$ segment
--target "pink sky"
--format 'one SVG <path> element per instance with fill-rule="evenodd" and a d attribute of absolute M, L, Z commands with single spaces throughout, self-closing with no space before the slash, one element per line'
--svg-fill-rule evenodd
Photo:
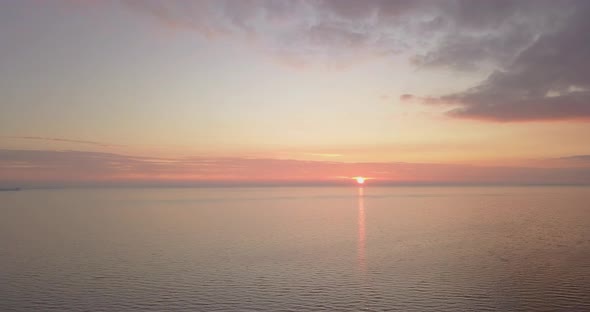
<path fill-rule="evenodd" d="M 0 2 L 0 181 L 1 185 L 122 184 L 254 184 L 259 183 L 292 184 L 349 183 L 354 176 L 370 176 L 369 184 L 406 183 L 520 183 L 547 184 L 590 183 L 589 168 L 590 143 L 590 45 L 584 34 L 590 33 L 589 5 L 583 2 L 495 1 L 222 1 L 22 1 Z"/>

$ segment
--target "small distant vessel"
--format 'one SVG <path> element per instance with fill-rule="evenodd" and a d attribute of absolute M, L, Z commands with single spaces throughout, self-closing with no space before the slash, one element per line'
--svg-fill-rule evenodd
<path fill-rule="evenodd" d="M 19 191 L 22 189 L 19 187 L 15 187 L 17 188 L 0 188 L 0 192 L 3 191 Z"/>

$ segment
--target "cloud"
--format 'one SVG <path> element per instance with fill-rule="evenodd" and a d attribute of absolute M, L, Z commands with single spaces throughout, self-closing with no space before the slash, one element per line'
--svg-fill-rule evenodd
<path fill-rule="evenodd" d="M 322 157 L 326 157 L 331 158 L 344 156 L 342 154 L 332 153 L 305 153 L 305 155 L 312 156 Z"/>
<path fill-rule="evenodd" d="M 506 64 L 513 60 L 517 52 L 531 43 L 534 38 L 534 34 L 525 28 L 521 27 L 515 27 L 513 31 L 487 33 L 483 35 L 479 34 L 449 34 L 433 49 L 423 54 L 416 55 L 411 58 L 411 62 L 415 65 L 421 68 L 443 68 L 461 71 L 472 71 L 477 70 L 485 66 L 493 66 L 499 64 Z"/>
<path fill-rule="evenodd" d="M 568 160 L 581 161 L 586 161 L 590 162 L 590 155 L 574 155 L 572 156 L 562 157 L 558 159 Z"/>
<path fill-rule="evenodd" d="M 276 159 L 190 157 L 186 158 L 162 158 L 140 157 L 106 153 L 71 151 L 27 150 L 5 150 L 0 150 L 0 185 L 39 186 L 82 185 L 214 185 L 243 184 L 270 184 L 274 185 L 297 184 L 347 184 L 350 180 L 341 177 L 365 176 L 373 179 L 372 184 L 452 184 L 457 183 L 552 184 L 590 183 L 590 167 L 583 163 L 579 166 L 572 166 L 573 161 L 555 162 L 553 166 L 525 167 L 485 167 L 469 165 L 420 163 L 351 163 L 328 161 L 311 161 Z M 588 156 L 575 156 L 584 159 Z"/>
<path fill-rule="evenodd" d="M 299 67 L 312 63 L 328 64 L 353 62 L 357 59 L 379 58 L 410 54 L 415 65 L 425 68 L 443 67 L 459 70 L 470 70 L 480 68 L 482 64 L 504 65 L 533 41 L 535 37 L 551 29 L 568 18 L 568 14 L 576 9 L 576 2 L 535 1 L 491 0 L 470 1 L 460 0 L 416 0 L 412 1 L 390 0 L 313 0 L 307 1 L 267 0 L 166 1 L 148 0 L 124 0 L 126 7 L 144 16 L 150 17 L 169 28 L 192 31 L 210 40 L 222 39 L 235 39 L 242 40 L 276 57 L 281 63 L 295 65 Z"/>
<path fill-rule="evenodd" d="M 61 138 L 48 137 L 30 136 L 4 136 L 4 138 L 13 139 L 31 140 L 50 141 L 57 142 L 72 143 L 79 144 L 92 145 L 102 147 L 121 147 L 125 145 L 112 144 L 94 141 L 80 140 L 76 140 Z"/>
<path fill-rule="evenodd" d="M 191 30 L 195 31 L 208 38 L 214 38 L 229 34 L 229 31 L 223 23 L 216 23 L 216 14 L 214 14 L 214 6 L 212 2 L 207 1 L 176 2 L 145 0 L 124 0 L 122 3 L 131 9 L 145 15 L 151 16 L 167 27 L 176 29 Z"/>
<path fill-rule="evenodd" d="M 400 96 L 400 100 L 405 101 L 411 101 L 415 99 L 416 97 L 415 95 L 409 94 L 403 94 Z"/>
<path fill-rule="evenodd" d="M 553 160 L 558 162 L 562 164 L 568 164 L 574 166 L 590 166 L 590 155 L 573 155 L 575 156 L 570 156 L 557 158 Z"/>
<path fill-rule="evenodd" d="M 552 32 L 540 35 L 531 45 L 518 54 L 514 61 L 505 70 L 497 70 L 476 86 L 461 92 L 435 97 L 422 97 L 425 103 L 431 105 L 447 105 L 451 107 L 446 114 L 452 117 L 502 122 L 550 120 L 590 120 L 590 41 L 586 39 L 590 30 L 590 21 L 587 17 L 590 13 L 590 3 L 580 2 L 574 15 L 564 25 Z M 414 97 L 403 95 L 401 99 L 406 100 Z"/>

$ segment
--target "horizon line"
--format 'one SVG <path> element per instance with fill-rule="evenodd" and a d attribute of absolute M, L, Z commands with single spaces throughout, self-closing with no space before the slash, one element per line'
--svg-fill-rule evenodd
<path fill-rule="evenodd" d="M 15 186 L 11 185 L 1 185 L 0 189 L 12 189 L 17 188 L 21 191 L 32 190 L 73 189 L 97 189 L 120 188 L 124 189 L 143 188 L 223 188 L 286 188 L 295 187 L 299 188 L 318 187 L 348 187 L 357 189 L 374 187 L 378 188 L 387 187 L 590 187 L 590 183 L 417 183 L 379 183 L 365 184 L 361 185 L 352 183 L 252 183 L 219 183 L 215 184 L 211 183 L 195 184 L 97 184 L 78 184 L 44 185 Z"/>

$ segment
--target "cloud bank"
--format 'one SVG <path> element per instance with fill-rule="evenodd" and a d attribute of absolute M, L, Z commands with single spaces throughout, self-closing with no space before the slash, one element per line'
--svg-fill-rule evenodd
<path fill-rule="evenodd" d="M 373 178 L 371 184 L 575 184 L 590 183 L 590 165 L 587 154 L 550 160 L 528 167 L 497 167 L 465 165 L 415 163 L 347 163 L 327 161 L 308 161 L 276 159 L 228 158 L 206 158 L 202 157 L 176 158 L 158 158 L 127 156 L 118 154 L 74 151 L 10 150 L 0 150 L 0 185 L 11 186 L 116 185 L 284 185 L 351 184 L 351 177 L 362 176 Z"/>

